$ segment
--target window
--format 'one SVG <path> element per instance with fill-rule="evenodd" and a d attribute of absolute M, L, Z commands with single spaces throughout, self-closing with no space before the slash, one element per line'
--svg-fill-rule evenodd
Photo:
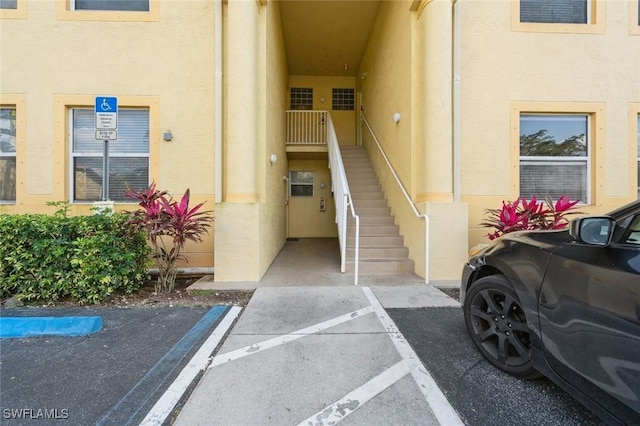
<path fill-rule="evenodd" d="M 118 140 L 109 141 L 108 171 L 109 199 L 114 201 L 129 202 L 133 201 L 123 196 L 128 188 L 135 190 L 143 190 L 149 186 L 149 109 L 127 109 L 119 108 L 118 115 Z M 73 125 L 72 139 L 71 143 L 72 191 L 74 201 L 85 202 L 98 201 L 102 199 L 102 180 L 105 172 L 103 162 L 104 142 L 95 138 L 95 132 L 94 113 L 93 109 L 83 109 L 77 108 L 70 111 Z"/>
<path fill-rule="evenodd" d="M 5 202 L 14 203 L 16 199 L 16 107 L 0 107 L 0 203 Z"/>
<path fill-rule="evenodd" d="M 27 19 L 27 0 L 0 0 L 0 19 Z"/>
<path fill-rule="evenodd" d="M 580 24 L 586 24 L 590 22 L 590 0 L 520 0 L 520 22 L 531 23 Z"/>
<path fill-rule="evenodd" d="M 314 171 L 290 171 L 290 197 L 314 197 Z"/>
<path fill-rule="evenodd" d="M 292 110 L 313 110 L 313 88 L 291 88 L 290 98 L 290 106 Z"/>
<path fill-rule="evenodd" d="M 632 1 L 629 1 L 629 35 L 640 35 L 640 0 L 636 0 Z"/>
<path fill-rule="evenodd" d="M 70 21 L 85 21 L 140 22 L 156 22 L 160 21 L 160 0 L 60 0 L 56 2 L 56 19 Z"/>
<path fill-rule="evenodd" d="M 640 214 L 633 219 L 633 220 L 628 230 L 628 234 L 623 242 L 630 244 L 636 245 L 640 245 Z"/>
<path fill-rule="evenodd" d="M 528 114 L 520 114 L 520 196 L 530 198 L 534 195 L 539 198 L 548 197 L 556 199 L 563 195 L 568 196 L 573 200 L 578 199 L 583 203 L 590 203 L 589 115 L 585 114 Z"/>
<path fill-rule="evenodd" d="M 87 10 L 118 11 L 149 11 L 149 0 L 70 0 L 70 10 Z"/>
<path fill-rule="evenodd" d="M 355 93 L 354 89 L 344 88 L 333 88 L 332 91 L 332 110 L 354 110 L 355 100 Z"/>
<path fill-rule="evenodd" d="M 0 9 L 17 9 L 18 7 L 17 3 L 19 2 L 16 0 L 0 0 Z"/>

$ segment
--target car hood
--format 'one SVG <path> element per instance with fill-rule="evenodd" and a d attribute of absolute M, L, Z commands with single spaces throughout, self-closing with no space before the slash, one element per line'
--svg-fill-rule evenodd
<path fill-rule="evenodd" d="M 561 245 L 572 240 L 572 238 L 569 234 L 568 229 L 561 230 L 529 231 L 523 231 L 508 233 L 493 241 L 486 247 L 482 254 L 487 255 L 492 253 L 497 250 L 517 244 L 522 244 L 548 251 L 553 251 Z"/>

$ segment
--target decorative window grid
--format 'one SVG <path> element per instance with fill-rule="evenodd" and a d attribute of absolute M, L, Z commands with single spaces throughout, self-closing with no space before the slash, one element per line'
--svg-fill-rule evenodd
<path fill-rule="evenodd" d="M 313 88 L 291 88 L 290 93 L 290 108 L 293 110 L 313 110 Z"/>
<path fill-rule="evenodd" d="M 355 93 L 354 89 L 350 88 L 333 88 L 332 91 L 332 110 L 355 110 Z"/>

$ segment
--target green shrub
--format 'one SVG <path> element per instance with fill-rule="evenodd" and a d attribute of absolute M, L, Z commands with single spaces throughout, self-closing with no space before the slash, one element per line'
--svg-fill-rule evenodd
<path fill-rule="evenodd" d="M 99 303 L 114 293 L 130 293 L 136 291 L 148 277 L 146 271 L 150 253 L 144 233 L 131 233 L 125 224 L 129 216 L 117 213 L 112 215 L 101 215 L 66 217 L 59 214 L 53 216 L 39 215 L 0 215 L 0 297 L 16 296 L 19 300 L 53 302 L 66 297 L 80 303 Z"/>

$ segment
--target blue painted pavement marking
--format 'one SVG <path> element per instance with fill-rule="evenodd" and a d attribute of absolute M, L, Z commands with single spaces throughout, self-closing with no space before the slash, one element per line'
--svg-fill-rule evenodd
<path fill-rule="evenodd" d="M 99 316 L 67 316 L 63 317 L 0 317 L 0 338 L 18 338 L 48 336 L 85 336 L 99 331 L 102 327 L 102 318 Z"/>
<path fill-rule="evenodd" d="M 96 425 L 117 425 L 121 426 L 131 424 L 145 406 L 154 396 L 159 397 L 163 391 L 162 386 L 185 357 L 202 337 L 228 310 L 229 306 L 214 306 L 138 381 L 121 400 L 112 407 Z"/>

